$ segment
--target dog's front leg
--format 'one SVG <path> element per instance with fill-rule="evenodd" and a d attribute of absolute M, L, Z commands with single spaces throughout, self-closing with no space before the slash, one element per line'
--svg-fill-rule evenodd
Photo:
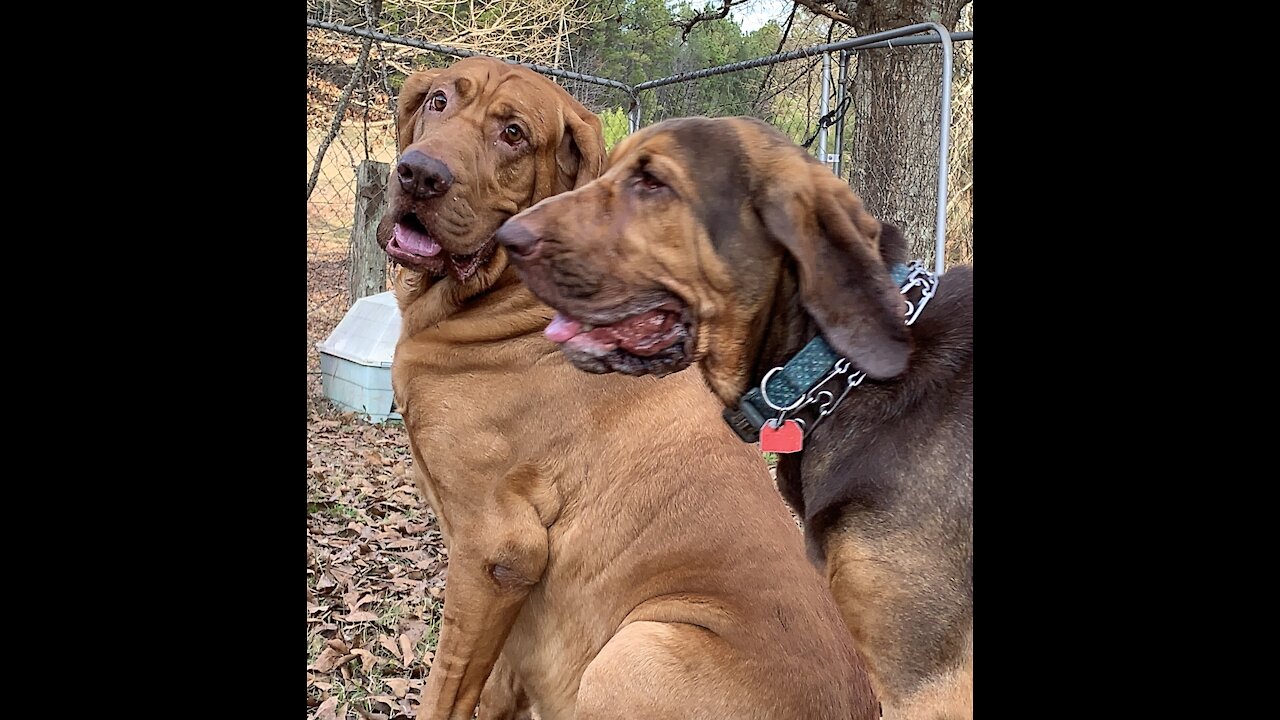
<path fill-rule="evenodd" d="M 523 603 L 533 586 L 541 579 L 548 559 L 548 528 L 559 511 L 554 495 L 531 468 L 521 467 L 506 476 L 488 500 L 465 522 L 454 523 L 456 534 L 450 560 L 440 638 L 418 716 L 427 720 L 471 720 L 482 690 Z"/>

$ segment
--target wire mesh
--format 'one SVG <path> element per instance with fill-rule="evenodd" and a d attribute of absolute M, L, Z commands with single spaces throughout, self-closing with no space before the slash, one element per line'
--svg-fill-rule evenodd
<path fill-rule="evenodd" d="M 345 288 L 356 195 L 356 171 L 363 160 L 391 163 L 396 158 L 395 96 L 405 78 L 415 70 L 445 66 L 468 54 L 487 54 L 536 65 L 592 111 L 601 117 L 608 149 L 630 131 L 629 113 L 637 100 L 640 127 L 673 117 L 745 115 L 763 119 L 818 155 L 824 127 L 826 149 L 840 175 L 850 180 L 851 132 L 840 132 L 842 123 L 853 121 L 850 103 L 840 102 L 855 74 L 858 54 L 851 53 L 846 75 L 840 72 L 841 53 L 831 53 L 824 100 L 824 67 L 822 55 L 798 57 L 756 67 L 629 92 L 625 82 L 591 75 L 595 59 L 575 54 L 566 38 L 581 27 L 555 26 L 556 13 L 580 0 L 454 0 L 451 12 L 439 13 L 441 1 L 385 0 L 308 0 L 308 164 L 309 372 L 314 370 L 313 342 L 340 320 L 347 307 Z M 957 44 L 947 206 L 948 262 L 972 262 L 972 42 Z M 792 13 L 774 44 L 756 55 L 706 57 L 687 47 L 678 48 L 663 65 L 645 68 L 653 76 L 669 76 L 803 49 L 852 37 L 848 28 Z M 513 32 L 498 26 L 518 4 L 522 26 Z M 971 39 L 972 4 L 956 28 Z M 581 22 L 591 22 L 590 13 L 577 12 Z M 900 44 L 922 41 L 913 37 Z"/>
<path fill-rule="evenodd" d="M 664 119 L 694 115 L 719 116 L 751 116 L 772 124 L 800 144 L 806 144 L 815 156 L 818 150 L 819 118 L 838 105 L 836 79 L 838 56 L 833 56 L 826 85 L 827 101 L 823 103 L 824 67 L 822 55 L 795 59 L 721 75 L 684 81 L 640 92 L 641 124 L 647 125 Z M 784 26 L 774 53 L 783 53 L 852 36 L 852 30 L 811 17 L 801 20 L 793 13 Z M 702 69 L 697 64 L 682 62 L 672 69 L 671 75 Z M 827 132 L 828 153 L 836 153 L 834 129 Z M 725 58 L 724 63 L 751 60 L 750 57 Z M 834 117 L 829 122 L 834 127 Z"/>

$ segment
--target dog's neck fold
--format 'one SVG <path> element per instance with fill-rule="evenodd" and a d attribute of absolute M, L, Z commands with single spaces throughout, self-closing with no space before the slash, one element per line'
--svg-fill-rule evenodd
<path fill-rule="evenodd" d="M 540 302 L 521 282 L 514 268 L 509 265 L 504 251 L 500 249 L 494 257 L 465 282 L 459 283 L 454 277 L 432 278 L 417 270 L 399 267 L 393 280 L 393 287 L 402 317 L 401 340 L 411 338 L 471 309 L 499 304 L 505 307 L 503 312 L 487 314 L 501 318 L 501 322 L 460 323 L 453 331 L 453 337 L 461 341 L 487 342 L 540 334 L 553 315 L 552 310 Z"/>
<path fill-rule="evenodd" d="M 753 387 L 758 387 L 767 372 L 772 368 L 783 366 L 820 332 L 818 325 L 801 303 L 797 269 L 793 260 L 787 258 L 782 264 L 771 303 L 762 314 L 754 345 L 750 349 L 752 360 L 749 371 L 731 407 L 736 405 L 741 394 Z"/>

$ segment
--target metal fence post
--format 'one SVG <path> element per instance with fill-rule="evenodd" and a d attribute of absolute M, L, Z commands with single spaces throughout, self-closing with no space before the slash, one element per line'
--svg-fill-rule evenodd
<path fill-rule="evenodd" d="M 953 52 L 951 35 L 945 27 L 937 23 L 925 24 L 938 35 L 942 50 L 941 95 L 941 128 L 939 144 L 937 206 L 935 222 L 935 273 L 941 275 L 944 271 L 946 210 L 947 200 L 947 181 L 949 154 L 949 141 L 952 111 L 951 104 L 951 95 Z"/>
<path fill-rule="evenodd" d="M 631 104 L 628 111 L 629 127 L 629 133 L 634 133 L 640 128 L 640 112 L 641 110 L 638 92 L 631 95 Z"/>
<path fill-rule="evenodd" d="M 829 110 L 830 78 L 830 53 L 823 53 L 823 58 L 821 76 L 821 91 L 819 117 L 825 120 Z M 829 159 L 827 149 L 827 127 L 823 126 L 819 128 L 819 158 L 822 163 L 829 165 Z"/>
<path fill-rule="evenodd" d="M 844 135 L 845 123 L 848 112 L 846 111 L 841 113 L 836 122 L 835 131 L 836 158 L 834 172 L 839 177 L 843 177 Z M 847 50 L 841 51 L 838 81 L 838 94 L 837 107 L 843 107 L 847 90 L 849 64 L 852 53 Z"/>

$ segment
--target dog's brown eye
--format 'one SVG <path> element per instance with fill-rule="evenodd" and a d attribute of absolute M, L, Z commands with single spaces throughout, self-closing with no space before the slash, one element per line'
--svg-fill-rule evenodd
<path fill-rule="evenodd" d="M 639 175 L 639 183 L 641 187 L 647 190 L 656 190 L 665 187 L 665 184 L 663 183 L 647 171 L 641 171 Z"/>
<path fill-rule="evenodd" d="M 447 99 L 443 93 L 437 93 L 431 97 L 429 101 L 429 107 L 433 110 L 439 112 L 444 110 L 447 105 Z"/>
<path fill-rule="evenodd" d="M 503 139 L 509 144 L 514 145 L 524 138 L 523 132 L 519 126 L 513 124 L 507 126 L 503 132 Z"/>

